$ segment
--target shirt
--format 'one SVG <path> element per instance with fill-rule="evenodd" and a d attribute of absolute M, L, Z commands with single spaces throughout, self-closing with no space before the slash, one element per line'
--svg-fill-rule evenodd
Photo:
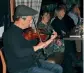
<path fill-rule="evenodd" d="M 34 40 L 27 40 L 23 37 L 22 32 L 23 34 L 23 30 L 15 25 L 13 24 L 12 23 L 8 30 L 4 33 L 3 38 L 3 51 L 5 55 L 6 60 L 8 69 L 10 73 L 18 72 L 27 68 L 29 68 L 34 65 L 34 55 L 33 57 L 34 51 L 33 46 L 36 45 L 36 41 Z"/>
<path fill-rule="evenodd" d="M 42 32 L 45 34 L 49 34 L 47 35 L 52 34 L 53 30 L 53 29 L 50 24 L 45 24 L 41 22 L 40 22 L 37 27 L 39 28 L 37 29 L 42 29 L 46 32 Z"/>
<path fill-rule="evenodd" d="M 73 19 L 75 25 L 79 25 L 80 23 L 81 18 L 77 16 L 78 15 L 73 12 L 69 12 L 68 15 L 69 16 Z"/>
<path fill-rule="evenodd" d="M 67 31 L 67 27 L 66 27 L 64 19 L 60 20 L 57 16 L 52 22 L 51 25 L 55 31 L 55 33 L 56 31 L 59 36 L 60 34 L 60 37 L 63 37 L 63 35 L 66 35 Z"/>

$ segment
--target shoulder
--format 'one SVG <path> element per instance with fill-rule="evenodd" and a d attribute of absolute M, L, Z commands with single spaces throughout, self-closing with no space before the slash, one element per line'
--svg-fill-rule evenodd
<path fill-rule="evenodd" d="M 41 22 L 36 26 L 39 28 L 44 28 L 46 26 Z"/>
<path fill-rule="evenodd" d="M 3 35 L 3 39 L 5 37 L 9 37 L 10 38 L 13 33 L 14 35 L 14 32 L 12 26 L 11 26 L 5 31 L 4 31 Z"/>
<path fill-rule="evenodd" d="M 67 14 L 66 14 L 64 18 L 64 20 L 69 21 L 73 21 L 71 17 Z"/>
<path fill-rule="evenodd" d="M 71 12 L 69 12 L 68 15 L 69 16 L 73 19 L 78 17 L 77 16 L 75 13 Z"/>
<path fill-rule="evenodd" d="M 58 19 L 56 18 L 52 21 L 51 25 L 56 25 L 58 23 Z"/>

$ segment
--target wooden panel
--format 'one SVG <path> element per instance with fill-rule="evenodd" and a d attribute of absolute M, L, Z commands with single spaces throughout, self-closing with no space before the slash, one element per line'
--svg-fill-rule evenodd
<path fill-rule="evenodd" d="M 10 5 L 11 17 L 11 22 L 13 22 L 13 18 L 15 7 L 15 0 L 10 0 Z"/>

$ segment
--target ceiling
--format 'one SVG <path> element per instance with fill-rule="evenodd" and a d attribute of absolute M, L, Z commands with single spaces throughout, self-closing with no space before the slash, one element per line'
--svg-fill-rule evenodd
<path fill-rule="evenodd" d="M 49 4 L 53 4 L 62 2 L 62 0 L 42 0 L 42 4 L 45 5 Z"/>

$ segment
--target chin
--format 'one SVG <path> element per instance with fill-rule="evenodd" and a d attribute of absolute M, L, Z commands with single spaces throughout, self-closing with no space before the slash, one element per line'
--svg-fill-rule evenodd
<path fill-rule="evenodd" d="M 27 25 L 26 28 L 29 28 L 30 26 L 31 25 Z"/>
<path fill-rule="evenodd" d="M 64 17 L 65 16 L 60 17 L 63 19 Z"/>
<path fill-rule="evenodd" d="M 28 28 L 30 27 L 26 27 L 24 29 Z"/>

